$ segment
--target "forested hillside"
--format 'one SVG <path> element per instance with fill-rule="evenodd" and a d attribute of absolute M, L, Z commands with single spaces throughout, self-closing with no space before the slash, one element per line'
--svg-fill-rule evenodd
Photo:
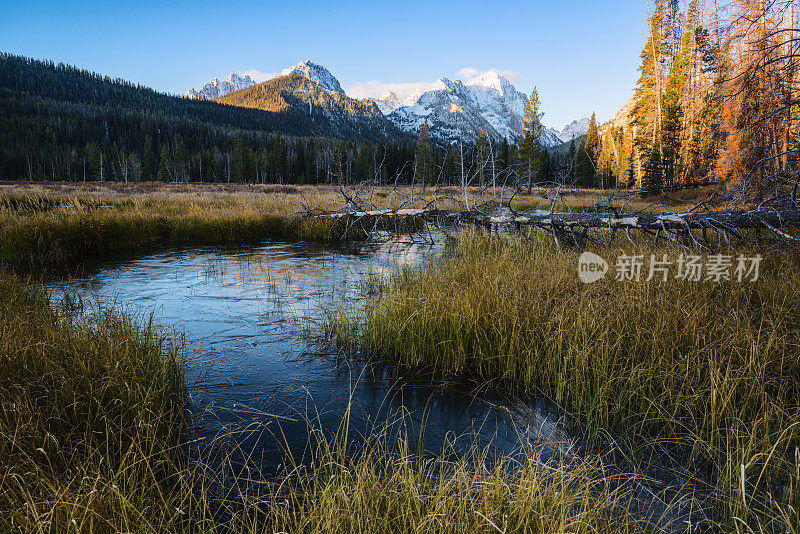
<path fill-rule="evenodd" d="M 246 108 L 252 108 L 274 112 L 301 112 L 312 120 L 315 124 L 324 125 L 331 133 L 344 138 L 373 140 L 407 138 L 407 134 L 403 133 L 384 117 L 373 100 L 355 100 L 342 92 L 327 90 L 318 83 L 295 73 L 291 73 L 239 90 L 214 99 L 215 102 Z"/>
<path fill-rule="evenodd" d="M 61 180 L 175 181 L 294 182 L 321 182 L 358 181 L 376 175 L 373 163 L 380 151 L 384 176 L 395 176 L 402 169 L 410 169 L 411 147 L 401 139 L 379 138 L 373 131 L 362 135 L 355 129 L 338 131 L 323 121 L 292 108 L 268 111 L 176 97 L 157 92 L 149 88 L 71 67 L 7 54 L 0 54 L 0 179 Z"/>

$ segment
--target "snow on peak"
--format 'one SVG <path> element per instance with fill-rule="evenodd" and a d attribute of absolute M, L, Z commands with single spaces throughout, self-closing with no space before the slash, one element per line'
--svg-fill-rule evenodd
<path fill-rule="evenodd" d="M 460 141 L 475 142 L 482 128 L 495 142 L 505 138 L 513 140 L 519 132 L 527 100 L 526 95 L 516 90 L 512 84 L 497 71 L 488 71 L 469 78 L 466 83 L 442 77 L 428 87 L 412 102 L 406 102 L 401 106 L 390 106 L 388 97 L 379 107 L 385 114 L 389 111 L 388 117 L 398 128 L 413 133 L 417 132 L 422 123 L 427 120 L 433 137 L 439 142 L 450 143 Z M 543 146 L 550 147 L 561 145 L 561 140 L 546 130 L 541 140 Z"/>
<path fill-rule="evenodd" d="M 248 75 L 243 77 L 235 73 L 230 73 L 223 81 L 215 77 L 209 82 L 203 85 L 200 90 L 192 89 L 183 94 L 184 97 L 192 99 L 210 99 L 223 96 L 234 91 L 236 91 L 256 84 Z"/>
<path fill-rule="evenodd" d="M 324 67 L 309 60 L 298 62 L 295 66 L 284 69 L 279 75 L 284 76 L 294 73 L 316 82 L 320 84 L 325 89 L 332 92 L 345 93 L 338 80 Z"/>
<path fill-rule="evenodd" d="M 587 116 L 583 118 L 572 122 L 564 127 L 560 132 L 554 128 L 550 128 L 549 131 L 564 142 L 570 142 L 571 140 L 579 138 L 588 132 L 590 120 Z"/>
<path fill-rule="evenodd" d="M 464 85 L 459 81 L 452 81 L 445 77 L 441 77 L 428 88 L 426 92 L 431 91 L 435 91 L 440 90 L 449 91 L 453 92 L 457 90 L 459 85 Z"/>
<path fill-rule="evenodd" d="M 477 86 L 497 90 L 502 95 L 506 93 L 510 89 L 514 89 L 510 82 L 498 72 L 493 70 L 489 70 L 467 80 L 465 85 L 470 86 Z"/>

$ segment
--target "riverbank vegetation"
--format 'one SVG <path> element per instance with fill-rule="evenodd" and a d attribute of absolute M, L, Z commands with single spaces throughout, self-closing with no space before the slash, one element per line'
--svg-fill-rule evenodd
<path fill-rule="evenodd" d="M 450 532 L 492 532 L 501 527 L 507 532 L 597 532 L 635 529 L 626 512 L 628 496 L 603 481 L 599 465 L 588 459 L 548 465 L 535 456 L 520 464 L 512 461 L 491 462 L 481 450 L 460 458 L 425 459 L 413 453 L 413 445 L 379 433 L 369 438 L 355 455 L 348 445 L 346 424 L 331 438 L 311 429 L 314 454 L 310 463 L 288 457 L 286 469 L 269 478 L 238 467 L 239 475 L 221 481 L 219 469 L 195 456 L 189 461 L 182 438 L 190 421 L 186 414 L 185 352 L 179 340 L 143 321 L 110 311 L 76 315 L 69 299 L 53 304 L 46 293 L 9 274 L 0 274 L 0 499 L 0 530 L 7 532 Z M 235 472 L 236 466 L 224 466 L 223 472 Z"/>
<path fill-rule="evenodd" d="M 378 291 L 362 314 L 332 325 L 342 341 L 360 340 L 372 353 L 410 367 L 431 369 L 446 376 L 468 376 L 487 385 L 541 391 L 580 416 L 590 445 L 607 444 L 610 435 L 634 455 L 656 450 L 684 466 L 690 465 L 710 491 L 714 519 L 726 528 L 736 529 L 738 520 L 755 529 L 798 523 L 797 450 L 800 443 L 800 287 L 796 250 L 772 250 L 765 254 L 758 281 L 695 282 L 674 280 L 644 282 L 613 280 L 614 258 L 624 251 L 613 247 L 596 250 L 610 261 L 612 272 L 605 280 L 585 285 L 577 277 L 578 251 L 560 251 L 550 239 L 509 239 L 467 233 L 458 238 L 451 258 L 432 264 L 401 268 L 386 282 L 373 284 Z M 642 243 L 624 248 L 626 254 L 663 254 L 665 249 Z"/>
<path fill-rule="evenodd" d="M 310 220 L 302 216 L 316 210 L 334 211 L 348 206 L 347 195 L 355 194 L 356 188 L 346 190 L 336 187 L 259 186 L 195 184 L 72 184 L 68 183 L 32 184 L 7 183 L 0 185 L 0 263 L 26 269 L 56 268 L 111 253 L 151 249 L 157 246 L 182 245 L 227 245 L 258 242 L 267 238 L 298 239 L 327 242 L 339 241 L 342 231 L 331 219 Z M 378 187 L 360 191 L 377 208 L 417 207 L 434 204 L 441 209 L 463 209 L 462 193 L 458 188 L 426 189 Z M 550 200 L 537 189 L 533 194 L 516 197 L 513 205 L 520 209 L 550 208 Z M 602 197 L 596 192 L 578 190 L 572 195 L 564 197 L 564 209 L 570 209 L 589 201 L 599 202 Z M 675 195 L 665 200 L 662 209 L 678 209 L 688 204 L 686 198 Z M 471 190 L 469 194 L 488 203 L 489 208 L 498 204 L 490 193 Z M 640 209 L 643 205 L 640 201 L 631 203 L 631 209 Z"/>

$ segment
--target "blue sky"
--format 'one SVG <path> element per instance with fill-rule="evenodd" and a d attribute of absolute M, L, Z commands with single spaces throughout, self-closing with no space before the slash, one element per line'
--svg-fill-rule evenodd
<path fill-rule="evenodd" d="M 0 0 L 0 51 L 60 61 L 176 94 L 233 71 L 276 72 L 307 58 L 326 66 L 350 93 L 362 96 L 396 82 L 431 82 L 444 75 L 452 78 L 463 69 L 507 71 L 516 87 L 527 93 L 537 84 L 547 125 L 561 128 L 567 122 L 596 112 L 600 121 L 610 118 L 632 93 L 637 77 L 638 56 L 646 38 L 647 0 L 597 1 L 480 1 L 444 2 L 407 0 L 391 2 L 343 2 L 338 4 L 297 0 L 250 2 L 149 2 L 49 2 Z"/>

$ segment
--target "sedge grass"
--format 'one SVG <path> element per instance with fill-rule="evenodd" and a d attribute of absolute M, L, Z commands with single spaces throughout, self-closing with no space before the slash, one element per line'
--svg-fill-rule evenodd
<path fill-rule="evenodd" d="M 578 252 L 559 251 L 549 238 L 531 241 L 467 234 L 458 239 L 454 257 L 431 264 L 401 268 L 360 314 L 355 327 L 347 318 L 332 326 L 344 341 L 358 339 L 374 354 L 410 367 L 425 367 L 444 375 L 465 375 L 484 382 L 514 388 L 538 388 L 581 417 L 590 443 L 598 444 L 607 432 L 626 442 L 629 449 L 643 451 L 657 446 L 694 467 L 713 489 L 715 519 L 732 529 L 741 521 L 747 527 L 770 525 L 779 516 L 798 522 L 794 485 L 795 452 L 800 443 L 800 279 L 793 254 L 772 250 L 762 264 L 758 282 L 619 282 L 610 277 L 588 286 L 577 277 Z M 627 254 L 664 253 L 648 244 L 639 244 Z M 611 261 L 624 250 L 608 248 L 597 251 Z"/>
<path fill-rule="evenodd" d="M 481 450 L 455 460 L 451 454 L 427 459 L 412 452 L 408 443 L 389 432 L 373 434 L 354 454 L 345 424 L 332 438 L 310 429 L 316 445 L 310 465 L 288 457 L 284 471 L 268 477 L 232 466 L 221 471 L 241 473 L 220 482 L 218 464 L 188 454 L 182 436 L 187 423 L 185 369 L 182 345 L 145 321 L 136 321 L 110 311 L 77 315 L 68 301 L 63 307 L 52 304 L 49 295 L 3 272 L 0 281 L 0 532 L 212 532 L 376 532 L 410 533 L 415 532 L 604 532 L 637 530 L 626 512 L 628 496 L 602 481 L 599 467 L 590 460 L 576 460 L 567 465 L 550 465 L 531 455 L 522 465 L 510 460 L 492 464 Z"/>
<path fill-rule="evenodd" d="M 225 245 L 251 242 L 271 238 L 335 241 L 340 239 L 345 229 L 331 220 L 311 220 L 297 216 L 311 209 L 333 211 L 347 206 L 347 200 L 336 186 L 253 186 L 240 184 L 76 183 L 8 183 L 0 184 L 0 261 L 18 270 L 35 271 L 72 265 L 89 257 L 122 251 L 142 250 L 162 245 Z M 424 195 L 407 187 L 394 189 L 384 186 L 361 192 L 365 200 L 369 199 L 379 208 L 435 205 L 441 209 L 463 210 L 458 188 L 429 188 Z M 518 195 L 514 200 L 516 208 L 551 207 L 538 191 L 530 195 Z M 569 197 L 563 209 L 577 209 L 577 202 L 596 203 L 603 194 L 596 191 L 579 191 L 577 195 Z M 645 206 L 639 200 L 629 203 L 631 210 Z M 358 233 L 348 232 L 347 237 L 358 237 Z M 492 205 L 497 204 L 490 198 L 485 198 Z"/>

